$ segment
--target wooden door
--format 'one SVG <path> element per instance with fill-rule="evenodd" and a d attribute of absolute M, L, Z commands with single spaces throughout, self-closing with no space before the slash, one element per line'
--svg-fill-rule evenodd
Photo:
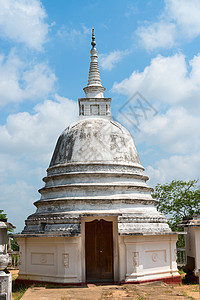
<path fill-rule="evenodd" d="M 89 222 L 85 222 L 85 241 L 86 249 L 85 247 L 86 253 L 86 280 L 91 282 L 98 281 L 113 281 L 113 228 L 112 223 L 101 219 L 100 221 L 96 220 Z"/>

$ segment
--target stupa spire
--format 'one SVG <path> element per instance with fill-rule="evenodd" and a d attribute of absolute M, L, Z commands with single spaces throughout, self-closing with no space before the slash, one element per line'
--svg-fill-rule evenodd
<path fill-rule="evenodd" d="M 79 118 L 87 118 L 92 117 L 92 118 L 96 117 L 101 118 L 111 119 L 111 110 L 110 108 L 111 98 L 104 98 L 104 94 L 105 88 L 102 86 L 98 64 L 98 59 L 96 45 L 94 30 L 94 27 L 92 30 L 92 40 L 91 42 L 92 48 L 90 52 L 91 53 L 91 57 L 89 73 L 88 82 L 87 86 L 83 89 L 86 95 L 85 98 L 79 98 Z"/>
<path fill-rule="evenodd" d="M 103 92 L 104 94 L 105 89 L 102 85 L 100 75 L 98 64 L 98 59 L 96 45 L 94 30 L 94 27 L 92 30 L 92 43 L 91 41 L 92 48 L 90 52 L 91 54 L 90 68 L 89 71 L 88 82 L 87 87 L 84 88 L 84 91 L 86 95 L 86 98 L 102 98 L 104 97 Z"/>

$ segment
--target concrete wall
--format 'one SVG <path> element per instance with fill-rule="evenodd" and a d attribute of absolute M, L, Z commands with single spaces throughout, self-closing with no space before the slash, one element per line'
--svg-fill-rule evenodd
<path fill-rule="evenodd" d="M 85 222 L 98 219 L 97 215 L 96 217 L 83 217 L 81 225 L 81 237 L 38 237 L 18 238 L 20 249 L 20 266 L 19 279 L 66 283 L 78 283 L 85 282 Z M 166 234 L 164 235 L 150 235 L 144 236 L 140 235 L 118 236 L 117 216 L 103 217 L 98 218 L 113 222 L 113 235 L 114 281 L 136 282 L 154 280 L 178 276 L 176 260 L 176 245 L 177 235 Z"/>
<path fill-rule="evenodd" d="M 119 251 L 120 273 L 120 281 L 131 282 L 136 282 L 153 280 L 158 279 L 167 278 L 173 276 L 179 276 L 177 271 L 176 256 L 176 245 L 177 235 L 164 235 L 144 236 L 140 236 L 135 235 L 131 236 L 121 236 L 119 239 Z"/>
<path fill-rule="evenodd" d="M 78 283 L 82 281 L 81 268 L 81 257 L 80 244 L 81 240 L 80 237 L 69 237 L 71 238 L 63 237 L 37 237 L 31 238 L 18 238 L 18 242 L 20 246 L 20 266 L 19 279 L 35 280 L 42 281 L 57 282 L 64 283 L 71 282 Z"/>

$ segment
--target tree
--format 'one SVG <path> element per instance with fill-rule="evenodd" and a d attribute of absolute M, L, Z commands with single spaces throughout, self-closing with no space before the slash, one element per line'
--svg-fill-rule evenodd
<path fill-rule="evenodd" d="M 198 180 L 191 180 L 186 182 L 181 180 L 174 180 L 168 184 L 157 184 L 152 195 L 155 199 L 159 200 L 158 211 L 163 212 L 168 219 L 168 223 L 172 231 L 183 231 L 184 228 L 178 227 L 178 223 L 185 217 L 191 217 L 195 215 L 200 214 L 200 188 L 198 185 Z M 183 235 L 179 235 L 179 238 L 176 246 L 180 247 L 184 246 L 184 239 Z"/>
<path fill-rule="evenodd" d="M 3 210 L 0 209 L 0 219 L 6 219 L 7 217 Z"/>

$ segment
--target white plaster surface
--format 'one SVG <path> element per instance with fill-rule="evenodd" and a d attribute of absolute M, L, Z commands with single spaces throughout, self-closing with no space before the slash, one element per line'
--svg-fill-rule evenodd
<path fill-rule="evenodd" d="M 19 279 L 25 279 L 43 281 L 66 283 L 76 283 L 85 282 L 85 221 L 91 221 L 95 219 L 94 217 L 86 217 L 82 219 L 82 233 L 81 237 L 49 237 L 19 238 L 18 241 L 20 245 L 21 257 L 21 262 L 20 266 Z M 114 268 L 114 281 L 134 282 L 178 276 L 175 254 L 177 235 L 141 236 L 118 236 L 117 217 L 105 217 L 104 219 L 108 221 L 113 221 Z"/>
<path fill-rule="evenodd" d="M 63 283 L 72 282 L 77 283 L 82 282 L 81 273 L 81 260 L 80 241 L 80 237 L 68 238 L 60 237 L 48 238 L 38 237 L 33 238 L 19 238 L 18 240 L 20 247 L 20 254 L 21 260 L 20 264 L 19 279 L 33 280 L 54 282 L 58 282 Z"/>
<path fill-rule="evenodd" d="M 188 222 L 187 227 L 185 227 L 185 231 L 187 234 L 185 235 L 186 253 L 186 261 L 187 265 L 186 266 L 198 276 L 199 275 L 198 271 L 200 268 L 200 219 L 195 220 L 197 218 L 193 218 L 195 219 Z M 194 265 L 194 270 L 193 267 L 193 263 Z M 191 259 L 192 257 L 192 261 Z"/>
<path fill-rule="evenodd" d="M 113 222 L 114 268 L 114 281 L 135 281 L 157 279 L 178 275 L 174 254 L 177 235 L 172 234 L 164 215 L 156 210 L 157 201 L 151 197 L 152 188 L 147 185 L 148 178 L 144 173 L 134 142 L 129 132 L 120 124 L 111 120 L 110 104 L 111 98 L 104 98 L 103 94 L 106 88 L 102 87 L 98 66 L 97 53 L 93 35 L 88 85 L 84 89 L 87 97 L 79 99 L 79 107 L 80 117 L 78 122 L 72 124 L 60 135 L 47 172 L 47 176 L 44 178 L 45 186 L 39 190 L 41 198 L 35 202 L 36 212 L 27 218 L 25 227 L 18 239 L 20 246 L 21 259 L 19 279 L 25 279 L 66 283 L 77 283 L 85 281 L 85 221 L 102 218 Z"/>
<path fill-rule="evenodd" d="M 177 235 L 168 235 L 164 236 L 160 235 L 161 236 L 129 236 L 121 237 L 120 246 L 120 281 L 130 282 L 134 282 L 157 279 L 162 278 L 168 278 L 172 276 L 178 276 L 175 254 Z"/>

